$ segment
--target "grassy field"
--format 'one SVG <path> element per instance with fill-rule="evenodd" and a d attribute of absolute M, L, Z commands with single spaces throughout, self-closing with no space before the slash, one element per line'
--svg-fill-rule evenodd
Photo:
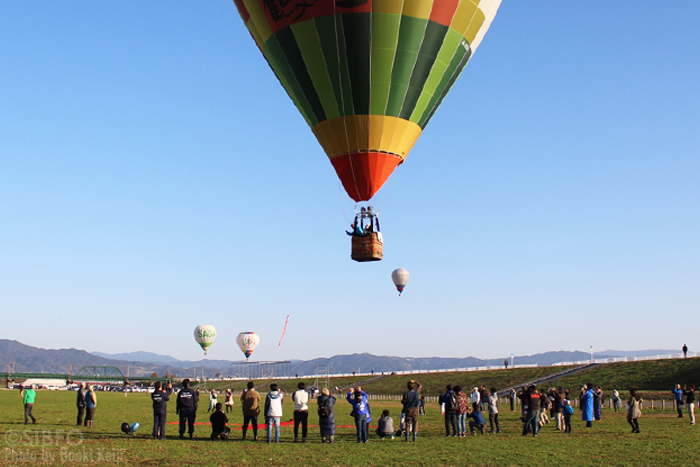
<path fill-rule="evenodd" d="M 241 412 L 238 404 L 229 418 L 233 433 L 231 441 L 209 441 L 210 426 L 197 425 L 194 440 L 178 440 L 178 425 L 167 425 L 168 440 L 156 441 L 151 439 L 152 419 L 150 397 L 146 394 L 99 393 L 94 428 L 75 427 L 75 392 L 38 391 L 34 412 L 39 424 L 24 426 L 20 391 L 0 390 L 0 441 L 2 448 L 0 465 L 161 465 L 172 462 L 182 465 L 325 465 L 349 466 L 414 464 L 419 465 L 520 466 L 541 464 L 551 466 L 617 466 L 700 465 L 700 425 L 690 426 L 687 418 L 677 419 L 674 411 L 646 410 L 640 421 L 642 433 L 632 435 L 623 415 L 604 408 L 603 420 L 590 429 L 584 429 L 577 410 L 573 434 L 564 434 L 555 430 L 552 423 L 546 426 L 538 437 L 522 437 L 518 415 L 503 407 L 501 416 L 502 434 L 445 438 L 443 420 L 435 404 L 431 404 L 419 423 L 419 441 L 413 444 L 399 440 L 379 440 L 370 429 L 370 441 L 365 445 L 357 445 L 349 405 L 343 400 L 338 400 L 336 416 L 338 427 L 337 443 L 330 445 L 321 444 L 317 426 L 310 427 L 309 443 L 293 443 L 292 427 L 282 427 L 282 443 L 278 445 L 240 440 Z M 372 401 L 372 412 L 376 419 L 383 408 L 389 409 L 398 424 L 399 403 L 389 401 Z M 133 436 L 123 435 L 119 429 L 122 422 L 141 423 L 141 429 Z M 198 412 L 198 422 L 208 421 L 205 402 Z M 292 405 L 286 400 L 283 421 L 291 419 Z M 169 405 L 169 422 L 176 422 L 175 405 L 173 401 Z M 316 411 L 311 411 L 310 420 L 316 426 Z"/>

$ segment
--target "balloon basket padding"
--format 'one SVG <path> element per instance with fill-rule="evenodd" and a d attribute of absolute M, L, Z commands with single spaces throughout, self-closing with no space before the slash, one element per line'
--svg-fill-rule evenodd
<path fill-rule="evenodd" d="M 351 238 L 352 242 L 351 259 L 352 259 L 358 262 L 381 261 L 383 257 L 383 245 L 377 233 L 373 233 L 365 236 L 354 236 Z"/>

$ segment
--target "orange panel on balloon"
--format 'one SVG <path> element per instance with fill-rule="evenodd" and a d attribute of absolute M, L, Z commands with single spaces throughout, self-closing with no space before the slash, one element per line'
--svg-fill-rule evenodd
<path fill-rule="evenodd" d="M 348 195 L 357 202 L 369 200 L 382 186 L 403 159 L 396 155 L 382 152 L 364 152 L 340 155 L 330 159 Z"/>

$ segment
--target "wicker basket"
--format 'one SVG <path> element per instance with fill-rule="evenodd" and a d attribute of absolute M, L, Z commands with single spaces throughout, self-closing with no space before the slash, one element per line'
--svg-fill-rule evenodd
<path fill-rule="evenodd" d="M 352 245 L 351 258 L 356 261 L 360 262 L 377 261 L 382 260 L 383 254 L 381 237 L 376 233 L 363 236 L 352 236 Z"/>

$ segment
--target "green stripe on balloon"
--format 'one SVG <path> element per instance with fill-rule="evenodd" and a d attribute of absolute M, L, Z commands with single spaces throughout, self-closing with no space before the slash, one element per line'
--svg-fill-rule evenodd
<path fill-rule="evenodd" d="M 304 61 L 307 65 L 307 69 L 324 110 L 325 114 L 328 119 L 336 118 L 340 116 L 340 112 L 338 103 L 333 84 L 325 67 L 325 60 L 321 44 L 317 31 L 315 19 L 292 25 L 292 28 L 296 41 Z"/>
<path fill-rule="evenodd" d="M 309 126 L 313 127 L 318 121 L 315 116 L 298 83 L 297 80 L 284 55 L 275 36 L 271 36 L 270 40 L 267 41 L 263 50 L 263 54 L 270 65 L 273 69 L 280 82 L 297 107 Z"/>
<path fill-rule="evenodd" d="M 300 89 L 314 116 L 317 122 L 326 120 L 326 115 L 311 77 L 309 73 L 293 32 L 291 28 L 284 28 L 275 35 L 284 56 L 295 77 Z M 314 63 L 310 66 L 316 66 Z"/>
<path fill-rule="evenodd" d="M 427 25 L 427 20 L 405 16 L 402 16 L 399 34 L 397 49 L 392 72 L 392 81 L 389 99 L 385 114 L 391 116 L 399 117 L 401 112 L 415 64 L 417 59 L 424 32 Z"/>
<path fill-rule="evenodd" d="M 471 53 L 471 49 L 467 50 L 462 46 L 460 46 L 453 57 L 441 81 L 437 88 L 437 92 L 433 97 L 427 107 L 425 112 L 418 121 L 417 123 L 421 128 L 425 128 L 436 111 L 469 60 Z"/>
<path fill-rule="evenodd" d="M 343 27 L 349 73 L 353 104 L 353 115 L 369 115 L 370 77 L 371 28 L 371 13 L 362 14 L 354 14 L 340 15 Z"/>
<path fill-rule="evenodd" d="M 401 112 L 399 116 L 404 119 L 409 120 L 415 108 L 437 57 L 446 34 L 449 28 L 434 22 L 429 21 L 426 28 L 423 39 L 414 69 L 411 76 L 408 89 Z"/>
<path fill-rule="evenodd" d="M 395 14 L 374 14 L 372 18 L 372 34 L 370 110 L 370 115 L 385 115 L 389 95 L 393 68 L 401 17 Z"/>
<path fill-rule="evenodd" d="M 445 36 L 440 50 L 431 69 L 430 74 L 423 87 L 423 91 L 410 118 L 410 121 L 417 123 L 424 114 L 427 115 L 432 108 L 428 109 L 433 96 L 439 96 L 443 90 L 440 86 L 446 71 L 457 50 L 458 47 L 462 48 L 461 43 L 463 36 L 454 30 L 450 28 Z M 434 105 L 436 101 L 431 104 Z"/>

